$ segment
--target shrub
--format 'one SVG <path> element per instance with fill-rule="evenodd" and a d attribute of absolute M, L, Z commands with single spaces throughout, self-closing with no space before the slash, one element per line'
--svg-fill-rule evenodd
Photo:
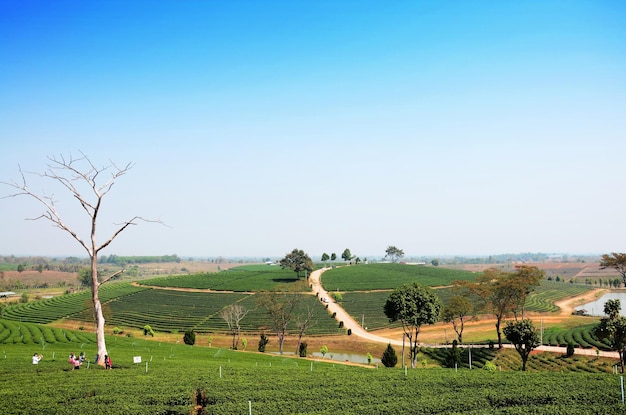
<path fill-rule="evenodd" d="M 337 313 L 335 312 L 334 311 L 331 317 L 331 318 L 335 318 Z"/>
<path fill-rule="evenodd" d="M 149 335 L 152 337 L 154 337 L 154 332 L 150 325 L 145 325 L 143 329 L 143 332 L 144 336 Z"/>
<path fill-rule="evenodd" d="M 495 372 L 497 368 L 496 369 L 496 365 L 492 362 L 490 361 L 486 361 L 483 367 L 484 370 L 491 372 Z"/>
<path fill-rule="evenodd" d="M 120 334 L 121 332 L 120 328 L 118 327 L 114 327 L 113 330 L 113 334 L 116 335 Z"/>
<path fill-rule="evenodd" d="M 367 358 L 368 364 L 371 364 L 373 357 L 371 353 L 369 351 L 367 354 Z"/>
<path fill-rule="evenodd" d="M 261 352 L 265 352 L 266 346 L 268 344 L 269 340 L 267 336 L 263 333 L 261 333 L 260 338 L 258 345 L 258 351 Z"/>
<path fill-rule="evenodd" d="M 196 337 L 195 333 L 193 329 L 189 330 L 184 331 L 184 335 L 183 340 L 185 344 L 190 345 L 194 345 L 195 343 Z"/>
<path fill-rule="evenodd" d="M 328 347 L 325 345 L 323 345 L 320 350 L 321 355 L 322 353 L 323 358 L 326 356 L 324 355 L 328 353 Z"/>
<path fill-rule="evenodd" d="M 568 342 L 567 345 L 566 353 L 565 357 L 569 357 L 573 356 L 575 351 L 573 342 Z"/>
<path fill-rule="evenodd" d="M 248 341 L 247 338 L 242 338 L 241 341 L 242 346 L 242 350 L 245 350 L 247 346 Z"/>
<path fill-rule="evenodd" d="M 381 361 L 385 367 L 395 367 L 397 363 L 398 359 L 395 351 L 391 345 L 389 343 L 386 349 L 383 353 L 381 359 Z"/>
<path fill-rule="evenodd" d="M 347 335 L 351 335 L 352 334 L 352 330 L 350 329 L 347 330 Z"/>
<path fill-rule="evenodd" d="M 344 323 L 345 322 L 341 321 L 339 323 L 339 328 L 343 328 L 344 327 Z"/>
<path fill-rule="evenodd" d="M 301 342 L 299 348 L 299 356 L 302 357 L 306 357 L 307 355 L 307 343 L 305 342 Z"/>

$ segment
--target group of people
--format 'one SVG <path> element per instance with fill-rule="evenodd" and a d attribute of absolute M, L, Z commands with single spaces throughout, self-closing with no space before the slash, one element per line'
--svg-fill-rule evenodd
<path fill-rule="evenodd" d="M 68 362 L 72 365 L 72 370 L 78 370 L 83 363 L 86 359 L 84 352 L 81 352 L 78 356 L 73 353 L 70 354 Z M 32 357 L 32 364 L 38 364 L 41 359 L 43 359 L 43 354 L 34 353 Z M 107 355 L 105 355 L 104 360 L 105 365 L 105 369 L 111 369 L 112 365 L 111 358 Z M 99 356 L 97 355 L 95 359 L 95 363 L 97 363 Z"/>
<path fill-rule="evenodd" d="M 85 356 L 83 352 L 81 352 L 80 355 L 76 356 L 75 353 L 71 353 L 69 357 L 69 362 L 72 366 L 73 370 L 78 370 L 85 360 Z"/>

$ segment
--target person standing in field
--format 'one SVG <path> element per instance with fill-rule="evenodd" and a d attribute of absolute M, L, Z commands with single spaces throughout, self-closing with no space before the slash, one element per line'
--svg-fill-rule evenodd
<path fill-rule="evenodd" d="M 112 363 L 110 357 L 107 355 L 105 355 L 105 369 L 111 369 L 112 367 Z"/>
<path fill-rule="evenodd" d="M 44 356 L 36 353 L 35 352 L 32 358 L 32 364 L 38 364 L 39 362 L 43 357 Z"/>

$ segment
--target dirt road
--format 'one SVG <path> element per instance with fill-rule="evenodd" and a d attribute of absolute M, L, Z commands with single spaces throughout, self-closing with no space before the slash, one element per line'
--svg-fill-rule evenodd
<path fill-rule="evenodd" d="M 309 279 L 314 293 L 319 293 L 318 298 L 321 300 L 327 298 L 328 312 L 337 314 L 335 318 L 338 322 L 343 321 L 346 330 L 350 329 L 353 335 L 370 341 L 398 346 L 402 346 L 402 333 L 396 336 L 390 337 L 385 337 L 373 334 L 367 331 L 359 324 L 338 304 L 333 300 L 331 296 L 323 287 L 321 283 L 321 277 L 322 273 L 331 268 L 322 268 L 311 273 Z M 573 309 L 574 305 L 596 297 L 598 293 L 593 292 L 587 294 L 583 297 L 563 300 L 557 304 L 561 309 L 561 314 L 570 314 Z M 535 350 L 566 354 L 566 347 L 546 346 L 542 345 Z M 575 354 L 593 356 L 597 355 L 596 349 L 589 349 L 575 348 Z M 619 359 L 618 352 L 610 352 L 600 351 L 599 356 Z M 430 347 L 449 347 L 445 345 L 426 345 Z M 465 346 L 478 347 L 485 347 L 485 345 L 469 345 L 465 344 Z M 514 347 L 510 344 L 505 344 L 504 347 Z"/>

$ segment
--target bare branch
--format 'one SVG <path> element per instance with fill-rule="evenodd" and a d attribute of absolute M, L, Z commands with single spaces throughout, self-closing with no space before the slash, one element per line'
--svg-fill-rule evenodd
<path fill-rule="evenodd" d="M 121 274 L 126 270 L 123 269 L 118 271 L 117 271 L 111 275 L 104 279 L 98 284 L 101 285 L 116 277 Z"/>

